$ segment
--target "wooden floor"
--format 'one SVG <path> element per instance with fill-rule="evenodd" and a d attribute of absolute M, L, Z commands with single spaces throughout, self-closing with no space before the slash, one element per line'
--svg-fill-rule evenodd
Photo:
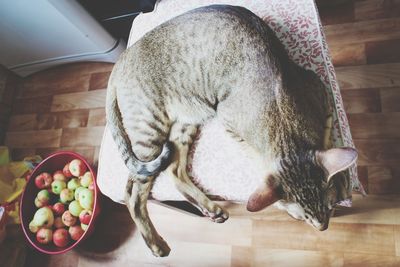
<path fill-rule="evenodd" d="M 35 262 L 37 266 L 80 266 L 197 266 L 218 267 L 231 266 L 235 267 L 294 266 L 386 266 L 400 266 L 400 196 L 369 196 L 365 198 L 355 196 L 354 207 L 338 210 L 327 231 L 319 232 L 302 222 L 291 219 L 287 214 L 274 208 L 257 213 L 248 213 L 242 205 L 228 205 L 231 216 L 224 224 L 216 224 L 206 219 L 188 215 L 153 204 L 149 204 L 149 210 L 156 227 L 172 248 L 171 254 L 166 258 L 154 258 L 133 225 L 125 207 L 107 200 L 104 204 L 105 208 L 95 233 L 84 245 L 63 255 L 48 257 L 35 252 L 30 253 L 26 267 Z"/>
<path fill-rule="evenodd" d="M 370 195 L 366 198 L 355 195 L 354 207 L 340 210 L 327 231 L 318 232 L 301 222 L 294 221 L 282 212 L 273 209 L 249 215 L 241 205 L 229 205 L 231 217 L 225 224 L 218 225 L 201 218 L 193 217 L 150 204 L 150 213 L 157 228 L 171 246 L 172 252 L 168 258 L 158 259 L 152 257 L 135 229 L 126 209 L 105 199 L 101 221 L 94 236 L 83 246 L 64 255 L 48 257 L 31 250 L 25 266 L 288 266 L 400 266 L 400 27 L 400 0 L 378 0 L 348 1 L 334 0 L 343 4 L 321 6 L 320 13 L 340 85 L 354 140 L 359 153 L 358 169 L 361 181 Z M 105 123 L 104 105 L 107 80 L 113 64 L 99 63 L 80 63 L 55 68 L 37 74 L 13 84 L 18 84 L 6 135 L 5 143 L 11 148 L 14 160 L 36 153 L 44 156 L 59 149 L 70 149 L 82 154 L 96 166 L 101 139 Z"/>

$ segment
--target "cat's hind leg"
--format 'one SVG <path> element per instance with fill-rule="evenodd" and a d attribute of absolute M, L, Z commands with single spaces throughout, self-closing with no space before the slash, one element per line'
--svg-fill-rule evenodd
<path fill-rule="evenodd" d="M 169 255 L 170 249 L 168 245 L 164 240 L 157 232 L 154 227 L 149 217 L 147 206 L 147 199 L 153 185 L 155 177 L 153 176 L 146 177 L 146 179 L 140 179 L 140 177 L 134 177 L 138 175 L 130 175 L 126 186 L 125 197 L 125 201 L 132 218 L 136 226 L 140 232 L 147 245 L 151 250 L 153 254 L 158 257 L 164 257 Z"/>
<path fill-rule="evenodd" d="M 187 162 L 190 146 L 193 142 L 193 139 L 197 131 L 197 127 L 193 125 L 176 123 L 172 126 L 169 139 L 175 145 L 175 151 L 172 162 L 169 166 L 166 171 L 173 179 L 177 188 L 189 202 L 198 208 L 206 216 L 210 218 L 213 222 L 221 223 L 228 219 L 229 215 L 227 211 L 211 200 L 191 181 L 187 172 Z"/>

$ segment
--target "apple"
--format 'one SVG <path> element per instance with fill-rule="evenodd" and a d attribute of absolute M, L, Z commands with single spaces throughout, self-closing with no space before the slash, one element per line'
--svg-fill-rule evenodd
<path fill-rule="evenodd" d="M 53 240 L 54 244 L 58 247 L 64 247 L 69 243 L 69 239 L 68 232 L 66 229 L 62 228 L 55 230 L 53 234 Z"/>
<path fill-rule="evenodd" d="M 88 225 L 86 224 L 81 223 L 81 227 L 85 232 L 88 228 Z"/>
<path fill-rule="evenodd" d="M 81 186 L 81 187 L 76 188 L 74 194 L 75 199 L 78 200 L 79 200 L 79 195 L 81 190 L 85 188 L 86 187 Z"/>
<path fill-rule="evenodd" d="M 36 233 L 39 229 L 39 226 L 36 225 L 33 220 L 29 223 L 29 229 L 32 233 Z"/>
<path fill-rule="evenodd" d="M 72 201 L 69 205 L 69 208 L 68 208 L 70 212 L 73 216 L 78 217 L 83 209 L 77 200 Z"/>
<path fill-rule="evenodd" d="M 63 171 L 62 171 L 66 178 L 69 178 L 73 176 L 69 169 L 69 163 L 68 163 L 64 166 Z"/>
<path fill-rule="evenodd" d="M 33 224 L 34 224 L 39 227 L 43 227 L 48 228 L 52 226 L 54 222 L 54 216 L 52 211 L 48 206 L 40 208 L 34 213 Z"/>
<path fill-rule="evenodd" d="M 69 164 L 69 171 L 70 171 L 72 175 L 77 177 L 81 176 L 86 172 L 87 168 L 84 162 L 78 159 L 73 159 Z"/>
<path fill-rule="evenodd" d="M 65 204 L 68 202 L 72 201 L 74 198 L 74 194 L 73 190 L 71 190 L 66 188 L 62 190 L 60 194 L 60 201 Z"/>
<path fill-rule="evenodd" d="M 52 176 L 48 173 L 44 172 L 35 177 L 35 184 L 37 188 L 42 189 L 49 188 L 53 180 Z"/>
<path fill-rule="evenodd" d="M 53 237 L 53 233 L 51 229 L 43 228 L 42 228 L 38 230 L 36 234 L 36 239 L 39 243 L 43 244 L 47 244 L 51 242 Z"/>
<path fill-rule="evenodd" d="M 37 197 L 36 197 L 34 201 L 34 203 L 37 208 L 41 208 L 47 205 L 46 204 L 46 203 L 41 202 Z"/>
<path fill-rule="evenodd" d="M 94 182 L 93 182 L 89 184 L 88 189 L 93 190 L 95 189 Z"/>
<path fill-rule="evenodd" d="M 94 196 L 93 191 L 86 188 L 85 188 L 81 190 L 79 194 L 79 202 L 81 206 L 85 209 L 89 210 L 93 210 L 94 198 Z"/>
<path fill-rule="evenodd" d="M 56 203 L 52 206 L 52 211 L 53 211 L 55 215 L 61 216 L 64 212 L 65 211 L 65 207 L 63 203 L 58 202 Z"/>
<path fill-rule="evenodd" d="M 70 212 L 70 210 L 69 212 L 68 210 L 64 212 L 62 216 L 62 221 L 66 226 L 70 226 L 75 225 L 75 224 L 77 221 L 77 217 L 73 216 Z"/>
<path fill-rule="evenodd" d="M 68 179 L 67 178 L 64 174 L 63 171 L 59 170 L 58 169 L 55 173 L 54 171 L 53 178 L 54 180 L 58 180 L 62 181 L 67 182 Z"/>
<path fill-rule="evenodd" d="M 38 192 L 37 196 L 38 200 L 42 202 L 42 203 L 46 203 L 43 205 L 47 205 L 49 203 L 50 199 L 50 194 L 48 190 L 44 189 L 42 189 L 42 190 Z"/>
<path fill-rule="evenodd" d="M 53 193 L 58 195 L 60 194 L 62 190 L 66 188 L 66 183 L 64 181 L 56 180 L 51 183 L 52 191 Z"/>
<path fill-rule="evenodd" d="M 80 177 L 80 182 L 82 186 L 87 188 L 92 182 L 93 184 L 93 178 L 91 172 L 87 171 L 89 172 L 85 172 L 83 176 Z"/>
<path fill-rule="evenodd" d="M 75 190 L 77 188 L 81 186 L 80 182 L 78 178 L 74 178 L 70 180 L 67 185 L 67 188 L 71 190 Z"/>
<path fill-rule="evenodd" d="M 76 226 L 71 226 L 68 231 L 71 237 L 71 239 L 75 240 L 76 241 L 83 235 L 85 231 L 82 229 L 80 225 L 74 225 Z"/>
<path fill-rule="evenodd" d="M 81 223 L 88 225 L 90 221 L 92 216 L 92 211 L 88 210 L 82 210 L 79 215 L 79 219 Z"/>
<path fill-rule="evenodd" d="M 58 228 L 62 228 L 66 226 L 64 224 L 61 217 L 56 217 L 54 221 L 54 227 L 58 229 Z"/>

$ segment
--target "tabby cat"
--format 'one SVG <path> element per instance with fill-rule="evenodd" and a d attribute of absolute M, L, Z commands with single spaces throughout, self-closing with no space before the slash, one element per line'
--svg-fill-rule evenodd
<path fill-rule="evenodd" d="M 332 185 L 337 173 L 347 168 L 356 161 L 357 153 L 353 148 L 339 148 L 327 149 L 324 143 L 326 122 L 329 114 L 328 101 L 323 84 L 313 72 L 304 70 L 292 62 L 271 29 L 259 18 L 245 8 L 221 5 L 214 5 L 196 9 L 174 18 L 155 28 L 123 53 L 114 67 L 108 84 L 107 107 L 107 122 L 124 161 L 130 172 L 130 176 L 126 189 L 126 203 L 133 219 L 149 247 L 155 256 L 166 256 L 171 251 L 167 244 L 158 234 L 148 216 L 146 202 L 156 176 L 164 170 L 172 176 L 178 190 L 192 203 L 215 222 L 225 222 L 229 213 L 212 201 L 190 181 L 186 168 L 188 153 L 198 127 L 211 118 L 217 117 L 229 133 L 257 151 L 268 166 L 268 173 L 263 184 L 248 199 L 247 210 L 258 211 L 277 201 L 295 218 L 304 220 L 319 230 L 326 230 L 336 194 Z"/>

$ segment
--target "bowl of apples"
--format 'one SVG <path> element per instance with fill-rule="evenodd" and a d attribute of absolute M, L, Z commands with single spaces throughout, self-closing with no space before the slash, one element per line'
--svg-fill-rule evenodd
<path fill-rule="evenodd" d="M 100 192 L 96 184 L 96 178 L 94 170 L 82 156 L 76 153 L 68 151 L 60 151 L 51 155 L 41 162 L 33 171 L 25 187 L 20 203 L 20 211 L 21 225 L 26 238 L 33 247 L 42 252 L 48 254 L 61 254 L 73 248 L 85 239 L 93 232 L 96 219 L 100 212 Z"/>

